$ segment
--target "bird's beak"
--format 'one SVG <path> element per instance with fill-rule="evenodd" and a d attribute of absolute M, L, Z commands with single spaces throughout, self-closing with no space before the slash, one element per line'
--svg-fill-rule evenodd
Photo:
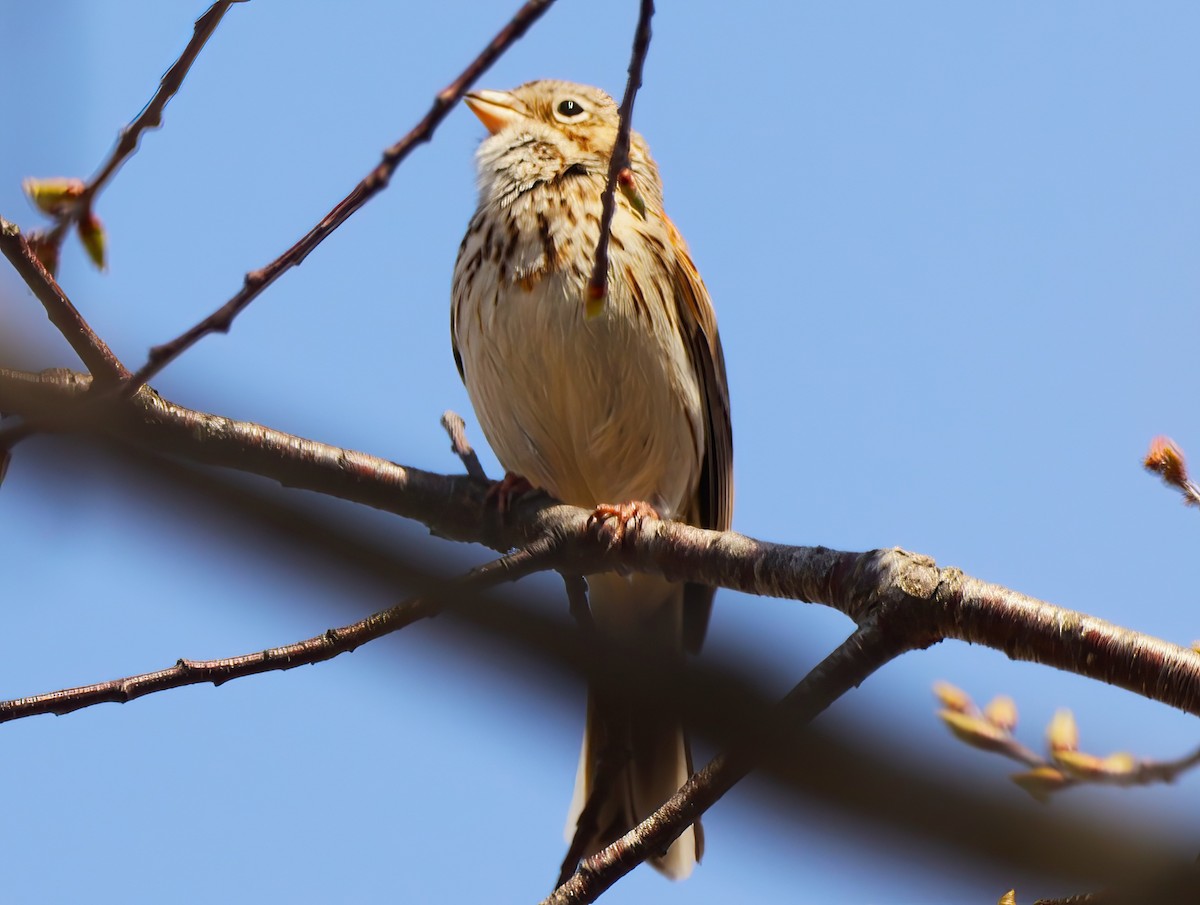
<path fill-rule="evenodd" d="M 463 101 L 481 121 L 490 133 L 494 135 L 507 125 L 525 116 L 524 105 L 508 92 L 488 90 L 482 90 L 466 94 Z"/>

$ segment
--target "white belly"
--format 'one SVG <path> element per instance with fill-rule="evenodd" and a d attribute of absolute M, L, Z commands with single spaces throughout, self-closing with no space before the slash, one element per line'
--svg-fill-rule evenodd
<path fill-rule="evenodd" d="M 466 386 L 488 440 L 504 467 L 567 502 L 582 506 L 638 500 L 649 502 L 665 517 L 679 517 L 687 508 L 696 488 L 702 452 L 699 390 L 677 330 L 651 328 L 634 310 L 626 289 L 615 279 L 601 315 L 585 318 L 582 277 L 568 271 L 549 274 L 527 289 L 512 284 L 499 297 L 460 309 L 456 324 L 457 343 L 464 362 Z"/>

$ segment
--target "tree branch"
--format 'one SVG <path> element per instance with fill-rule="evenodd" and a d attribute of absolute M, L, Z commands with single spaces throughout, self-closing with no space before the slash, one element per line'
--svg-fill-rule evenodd
<path fill-rule="evenodd" d="M 329 629 L 321 634 L 295 643 L 250 654 L 211 660 L 178 660 L 175 666 L 154 672 L 7 701 L 0 701 L 0 723 L 47 713 L 62 715 L 105 702 L 125 703 L 149 694 L 190 685 L 209 683 L 218 686 L 232 679 L 326 661 L 424 618 L 436 615 L 452 596 L 482 590 L 542 570 L 555 552 L 549 541 L 542 541 L 474 569 L 446 585 L 436 593 L 410 599 L 380 611 L 349 625 Z"/>
<path fill-rule="evenodd" d="M 117 142 L 109 156 L 88 183 L 80 200 L 80 207 L 86 209 L 94 198 L 117 171 L 136 152 L 141 135 L 147 130 L 160 127 L 165 107 L 182 86 L 183 82 L 202 49 L 213 34 L 230 6 L 243 0 L 218 0 L 194 22 L 194 34 L 180 56 L 164 74 L 154 95 L 133 121 L 119 131 Z"/>
<path fill-rule="evenodd" d="M 246 0 L 218 0 L 194 22 L 193 35 L 180 56 L 161 78 L 158 89 L 136 118 L 119 132 L 116 144 L 90 181 L 70 180 L 59 186 L 53 204 L 48 205 L 39 201 L 40 190 L 60 180 L 28 180 L 25 189 L 38 207 L 55 218 L 55 224 L 49 230 L 35 232 L 31 237 L 32 250 L 49 271 L 55 271 L 63 239 L 72 224 L 79 226 L 81 239 L 97 267 L 103 269 L 105 236 L 101 222 L 91 213 L 94 199 L 120 168 L 136 151 L 142 134 L 147 130 L 161 126 L 164 108 L 178 91 L 199 54 L 232 4 Z M 122 381 L 129 376 L 127 372 L 121 375 Z"/>
<path fill-rule="evenodd" d="M 98 387 L 116 383 L 129 377 L 130 373 L 105 343 L 93 330 L 30 248 L 17 225 L 0 217 L 0 249 L 21 278 L 41 302 L 51 323 L 57 328 L 95 378 Z"/>
<path fill-rule="evenodd" d="M 811 671 L 777 706 L 758 736 L 714 758 L 659 809 L 615 842 L 582 862 L 576 872 L 541 905 L 575 905 L 593 902 L 607 889 L 642 862 L 667 849 L 672 842 L 753 768 L 762 753 L 805 726 L 845 693 L 862 683 L 882 666 L 914 646 L 904 633 L 890 630 L 880 618 L 872 617 L 859 626 L 854 633 Z"/>
<path fill-rule="evenodd" d="M 461 416 L 450 410 L 446 410 L 441 419 L 441 424 L 446 431 L 451 441 L 451 450 L 463 463 L 470 477 L 477 480 L 486 481 L 487 477 L 477 455 L 466 438 L 465 423 Z"/>
<path fill-rule="evenodd" d="M 642 73 L 652 34 L 650 24 L 654 11 L 653 0 L 641 0 L 638 23 L 636 29 L 628 71 L 629 75 L 624 95 L 619 108 L 619 127 L 610 158 L 606 187 L 602 195 L 602 206 L 599 237 L 595 253 L 593 272 L 588 285 L 588 301 L 596 304 L 607 295 L 608 263 L 608 249 L 612 221 L 615 211 L 615 191 L 619 175 L 628 165 L 628 159 L 634 102 L 642 81 Z"/>
<path fill-rule="evenodd" d="M 419 520 L 444 538 L 481 543 L 502 551 L 522 547 L 542 537 L 554 538 L 559 553 L 549 567 L 580 575 L 616 569 L 661 573 L 673 579 L 832 606 L 861 624 L 884 607 L 892 609 L 891 627 L 921 641 L 921 647 L 950 637 L 1000 650 L 1013 659 L 1041 663 L 1111 684 L 1200 716 L 1200 653 L 967 576 L 955 568 L 939 568 L 931 558 L 897 549 L 856 553 L 762 542 L 734 532 L 709 531 L 674 522 L 647 520 L 614 549 L 586 527 L 590 512 L 533 495 L 516 503 L 502 522 L 494 507 L 484 505 L 488 484 L 462 476 L 439 475 L 244 422 L 185 409 L 144 388 L 128 407 L 95 409 L 72 405 L 91 385 L 88 376 L 61 370 L 36 374 L 0 369 L 0 409 L 33 418 L 55 413 L 60 429 L 99 434 L 195 462 L 231 468 Z"/>
<path fill-rule="evenodd" d="M 394 172 L 416 145 L 430 140 L 437 127 L 472 85 L 552 4 L 554 0 L 528 0 L 483 50 L 450 85 L 439 92 L 426 116 L 406 135 L 383 153 L 381 162 L 317 224 L 274 261 L 245 275 L 243 288 L 218 309 L 176 338 L 151 349 L 148 360 L 121 388 L 121 395 L 129 397 L 173 360 L 205 336 L 215 332 L 228 332 L 237 315 L 286 271 L 301 264 L 314 249 L 374 196 L 386 188 Z"/>
<path fill-rule="evenodd" d="M 929 751 L 910 755 L 879 745 L 878 729 L 867 719 L 854 728 L 819 722 L 760 761 L 755 771 L 773 790 L 764 803 L 776 818 L 793 821 L 813 807 L 826 807 L 888 832 L 910 845 L 918 842 L 965 869 L 1017 863 L 1061 887 L 1098 888 L 1138 870 L 1180 859 L 1178 841 L 1167 828 L 1135 820 L 1110 821 L 1083 814 L 1071 818 L 1058 809 L 1047 810 L 1031 823 L 1024 802 L 959 773 L 962 758 L 946 760 Z M 396 543 L 395 534 L 381 538 L 377 521 L 358 507 L 330 506 L 311 494 L 291 494 L 227 470 L 212 470 L 107 441 L 94 442 L 64 434 L 48 452 L 47 467 L 36 467 L 26 476 L 35 482 L 61 483 L 53 462 L 65 455 L 83 458 L 103 471 L 105 481 L 121 483 L 135 499 L 145 495 L 185 513 L 191 527 L 233 541 L 265 545 L 264 553 L 285 562 L 301 556 L 313 578 L 332 593 L 331 602 L 351 610 L 356 603 L 342 596 L 348 573 L 370 582 L 370 593 L 389 595 L 399 586 L 413 589 L 403 596 L 424 594 L 444 581 L 429 569 L 436 562 L 440 571 L 469 552 L 455 545 Z M 609 678 L 612 666 L 625 660 L 563 619 L 560 599 L 524 587 L 508 593 L 497 587 L 478 600 L 455 599 L 453 608 L 438 619 L 484 656 L 552 671 L 549 683 L 558 688 L 595 676 Z M 681 671 L 658 663 L 645 670 L 623 670 L 633 706 L 680 711 L 694 734 L 723 751 L 766 722 L 777 702 L 765 697 L 757 662 L 708 658 Z"/>

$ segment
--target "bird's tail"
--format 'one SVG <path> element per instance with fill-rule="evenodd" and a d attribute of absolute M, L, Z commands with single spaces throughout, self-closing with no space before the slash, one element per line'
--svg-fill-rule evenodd
<path fill-rule="evenodd" d="M 687 781 L 692 772 L 690 746 L 676 709 L 614 687 L 622 682 L 589 687 L 587 716 L 573 799 L 565 833 L 572 853 L 584 858 L 611 843 L 660 807 Z M 637 656 L 681 657 L 683 586 L 647 576 L 626 577 L 607 575 L 589 578 L 591 605 L 598 629 L 618 641 L 637 638 Z M 703 853 L 703 833 L 697 820 L 662 854 L 649 861 L 655 868 L 674 880 L 688 877 Z M 619 673 L 621 664 L 610 664 Z"/>

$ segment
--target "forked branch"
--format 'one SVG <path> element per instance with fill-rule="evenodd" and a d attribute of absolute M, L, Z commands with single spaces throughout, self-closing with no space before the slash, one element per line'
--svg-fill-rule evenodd
<path fill-rule="evenodd" d="M 540 905 L 578 905 L 593 902 L 605 891 L 642 862 L 667 849 L 671 843 L 752 769 L 762 753 L 789 735 L 798 732 L 843 695 L 866 680 L 889 661 L 915 646 L 904 634 L 891 631 L 875 616 L 862 623 L 851 636 L 815 667 L 779 704 L 759 735 L 715 757 L 659 809 L 605 849 L 583 860 L 577 871 Z"/>
<path fill-rule="evenodd" d="M 861 624 L 884 606 L 894 606 L 889 628 L 928 645 L 948 637 L 988 646 L 1014 659 L 1041 663 L 1114 685 L 1200 716 L 1200 654 L 1193 651 L 938 566 L 927 557 L 894 549 L 859 553 L 767 543 L 732 532 L 708 531 L 679 523 L 648 520 L 619 547 L 611 548 L 586 528 L 590 512 L 537 497 L 517 502 L 503 523 L 484 503 L 488 484 L 462 476 L 437 475 L 249 423 L 189 410 L 145 390 L 119 411 L 90 421 L 87 407 L 71 406 L 91 385 L 88 376 L 61 371 L 32 374 L 0 369 L 0 410 L 36 418 L 47 413 L 76 410 L 75 421 L 59 417 L 60 429 L 106 436 L 156 452 L 263 476 L 290 487 L 304 488 L 417 519 L 444 537 L 487 544 L 501 551 L 523 547 L 547 535 L 561 542 L 560 557 L 551 567 L 577 575 L 616 569 L 660 573 L 674 579 L 832 606 Z"/>

